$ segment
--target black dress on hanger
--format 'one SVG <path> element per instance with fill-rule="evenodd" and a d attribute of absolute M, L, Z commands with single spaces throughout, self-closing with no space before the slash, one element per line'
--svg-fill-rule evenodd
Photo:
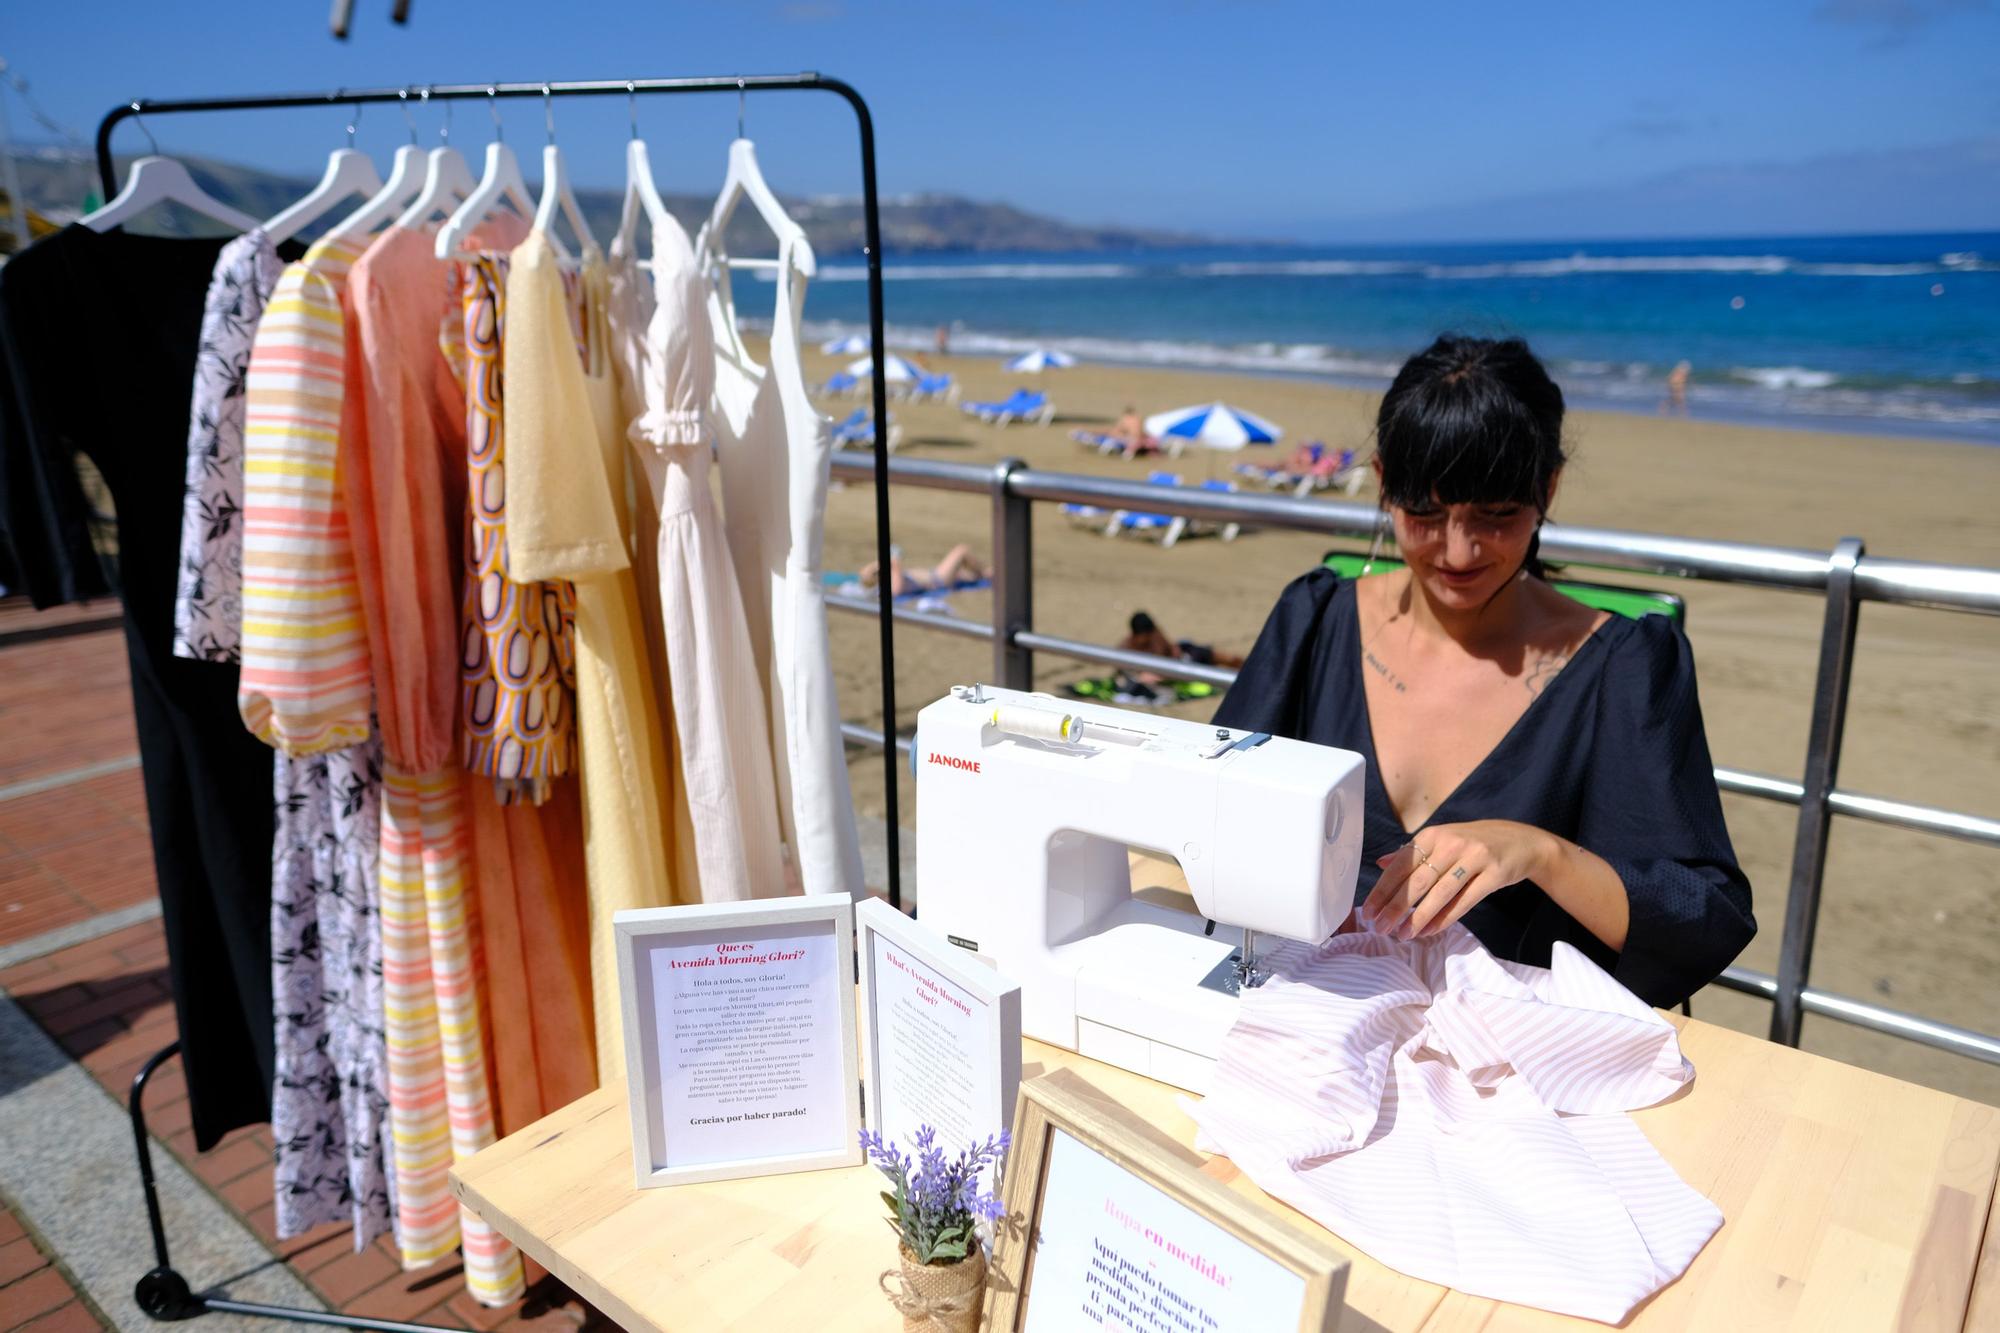
<path fill-rule="evenodd" d="M 178 658 L 172 653 L 173 615 L 192 383 L 206 290 L 223 241 L 150 237 L 73 225 L 37 243 L 0 268 L 0 543 L 37 608 L 104 593 L 111 580 L 90 541 L 91 508 L 76 475 L 76 454 L 86 456 L 106 481 L 115 508 L 116 565 L 169 968 L 197 1148 L 206 1149 L 230 1129 L 267 1120 L 274 1067 L 270 944 L 273 752 L 248 732 L 237 714 L 235 665 Z"/>

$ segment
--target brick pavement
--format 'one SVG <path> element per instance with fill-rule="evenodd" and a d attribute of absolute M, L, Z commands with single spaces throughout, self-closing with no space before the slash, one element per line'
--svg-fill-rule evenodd
<path fill-rule="evenodd" d="M 480 1330 L 560 1330 L 611 1325 L 531 1261 L 527 1299 L 502 1309 L 483 1309 L 467 1297 L 456 1258 L 406 1273 L 386 1237 L 355 1253 L 349 1228 L 335 1224 L 282 1242 L 275 1238 L 269 1127 L 246 1127 L 203 1155 L 194 1151 L 185 1084 L 178 1062 L 168 1062 L 150 1083 L 146 1101 L 150 1131 L 329 1305 L 346 1313 Z M 140 777 L 134 769 L 0 801 L 0 946 L 155 896 Z M 0 971 L 0 987 L 121 1104 L 140 1065 L 176 1036 L 160 923 L 154 919 Z M 0 667 L 10 684 L 0 715 L 12 743 L 0 760 L 0 786 L 47 777 L 135 752 L 122 634 L 109 630 L 0 648 Z M 48 1333 L 101 1326 L 96 1316 L 7 1214 L 1 1212 L 0 1333 L 27 1326 Z M 0 618 L 10 625 L 35 622 L 10 607 Z M 150 1258 L 136 1253 L 130 1260 L 135 1282 Z M 131 1207 L 141 1207 L 135 1168 Z"/>
<path fill-rule="evenodd" d="M 93 1306 L 76 1291 L 75 1284 L 7 1206 L 0 1200 L 0 1333 L 95 1333 L 107 1326 Z"/>

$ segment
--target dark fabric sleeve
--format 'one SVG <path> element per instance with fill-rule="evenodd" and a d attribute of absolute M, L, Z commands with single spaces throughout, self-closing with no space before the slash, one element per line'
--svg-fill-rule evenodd
<path fill-rule="evenodd" d="M 1292 581 L 1281 594 L 1243 667 L 1213 716 L 1216 725 L 1306 740 L 1307 706 L 1312 687 L 1324 665 L 1325 627 L 1328 609 L 1340 584 L 1339 576 L 1321 565 Z"/>
<path fill-rule="evenodd" d="M 53 415 L 57 403 L 84 395 L 81 385 L 65 384 L 59 367 L 39 365 L 48 346 L 63 341 L 47 327 L 60 316 L 52 286 L 59 261 L 52 251 L 36 252 L 59 243 L 60 233 L 21 253 L 0 270 L 0 549 L 0 566 L 38 608 L 109 595 L 113 589 L 91 539 L 90 504 L 82 491 L 72 439 Z"/>
<path fill-rule="evenodd" d="M 1756 932 L 1750 885 L 1738 865 L 1725 823 L 1698 700 L 1693 658 L 1685 635 L 1663 617 L 1640 619 L 1618 659 L 1607 664 L 1576 842 L 1609 862 L 1626 887 L 1630 905 L 1629 933 L 1612 973 L 1639 997 L 1656 1006 L 1673 1006 L 1715 978 L 1734 960 Z"/>

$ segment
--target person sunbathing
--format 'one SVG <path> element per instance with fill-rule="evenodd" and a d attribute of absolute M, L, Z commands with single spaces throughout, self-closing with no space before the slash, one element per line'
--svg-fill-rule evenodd
<path fill-rule="evenodd" d="M 900 546 L 891 545 L 890 553 L 890 587 L 893 596 L 900 596 L 912 592 L 947 592 L 989 579 L 991 571 L 968 545 L 961 543 L 950 549 L 940 561 L 928 568 L 907 569 L 902 562 Z M 879 577 L 879 562 L 872 561 L 861 567 L 856 577 L 864 588 L 874 588 Z"/>
<path fill-rule="evenodd" d="M 1128 405 L 1117 422 L 1107 434 L 1108 439 L 1117 443 L 1121 449 L 1123 457 L 1130 459 L 1158 451 L 1158 441 L 1147 433 L 1143 420 L 1133 406 Z"/>
<path fill-rule="evenodd" d="M 1194 641 L 1172 639 L 1162 631 L 1148 613 L 1142 610 L 1134 613 L 1128 623 L 1129 633 L 1117 646 L 1122 650 L 1187 661 L 1200 665 L 1237 669 L 1242 666 L 1243 658 Z M 1160 687 L 1167 683 L 1167 678 L 1153 671 L 1120 672 L 1113 677 L 1121 690 L 1138 699 L 1150 701 Z"/>

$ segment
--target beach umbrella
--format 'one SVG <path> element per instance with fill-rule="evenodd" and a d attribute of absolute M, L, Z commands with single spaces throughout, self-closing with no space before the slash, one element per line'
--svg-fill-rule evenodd
<path fill-rule="evenodd" d="M 1039 373 L 1048 369 L 1068 368 L 1075 365 L 1075 357 L 1060 351 L 1043 348 L 1036 348 L 1004 363 L 1004 369 L 1011 373 Z"/>
<path fill-rule="evenodd" d="M 892 353 L 884 359 L 885 380 L 889 383 L 899 383 L 914 382 L 922 378 L 924 371 L 912 362 Z M 871 377 L 873 370 L 873 360 L 869 357 L 864 357 L 847 366 L 845 371 L 859 379 Z"/>
<path fill-rule="evenodd" d="M 1216 450 L 1235 451 L 1251 444 L 1272 444 L 1282 436 L 1282 429 L 1268 420 L 1220 402 L 1177 409 L 1148 417 L 1144 424 L 1148 435 L 1187 439 Z"/>
<path fill-rule="evenodd" d="M 871 349 L 870 340 L 865 335 L 849 334 L 823 343 L 820 348 L 822 353 L 830 355 L 844 355 L 867 354 Z"/>

